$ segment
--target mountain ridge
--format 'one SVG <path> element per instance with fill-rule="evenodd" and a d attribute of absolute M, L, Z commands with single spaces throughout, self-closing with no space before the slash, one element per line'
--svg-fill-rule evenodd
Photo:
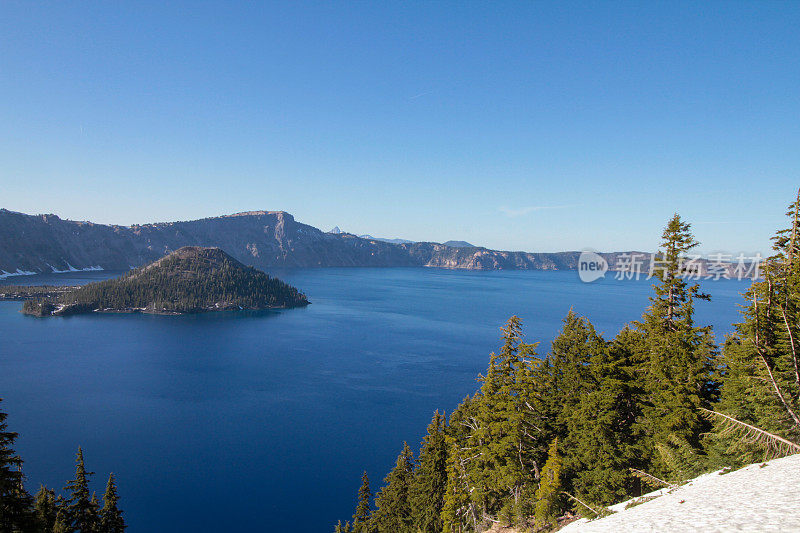
<path fill-rule="evenodd" d="M 125 270 L 146 264 L 185 246 L 218 247 L 242 263 L 262 270 L 276 268 L 341 267 L 431 267 L 476 270 L 522 269 L 567 270 L 576 268 L 580 251 L 545 253 L 491 250 L 483 247 L 460 248 L 432 242 L 392 243 L 361 238 L 348 233 L 333 234 L 296 221 L 292 215 L 284 211 L 251 211 L 187 221 L 163 222 L 125 226 L 66 220 L 52 214 L 32 215 L 0 209 L 0 276 L 12 273 L 50 273 L 55 271 L 92 269 Z M 613 266 L 622 252 L 601 254 Z"/>

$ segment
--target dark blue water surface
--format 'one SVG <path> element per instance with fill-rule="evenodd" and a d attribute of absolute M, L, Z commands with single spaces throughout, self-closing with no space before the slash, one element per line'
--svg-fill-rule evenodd
<path fill-rule="evenodd" d="M 394 462 L 404 439 L 416 448 L 435 409 L 451 410 L 477 387 L 476 374 L 486 369 L 489 353 L 499 345 L 499 328 L 512 313 L 524 318 L 528 341 L 541 340 L 545 352 L 570 307 L 590 318 L 599 330 L 612 337 L 624 323 L 638 318 L 646 306 L 650 282 L 604 280 L 590 284 L 580 283 L 576 272 L 472 272 L 409 268 L 295 270 L 276 274 L 305 291 L 312 303 L 308 308 L 264 313 L 223 313 L 192 316 L 100 315 L 39 319 L 20 315 L 20 302 L 0 302 L 0 392 L 11 429 L 21 434 L 17 444 L 31 491 L 41 483 L 60 488 L 74 473 L 73 461 L 78 445 L 82 445 L 89 470 L 97 471 L 93 488 L 101 494 L 109 471 L 116 474 L 130 531 L 272 531 L 327 532 L 338 519 L 350 519 L 362 470 L 367 469 L 375 488 Z M 720 339 L 738 317 L 739 293 L 747 287 L 746 282 L 720 281 L 703 284 L 714 300 L 698 304 L 698 320 L 713 324 Z M 107 272 L 12 278 L 4 283 L 80 283 L 110 276 Z"/>

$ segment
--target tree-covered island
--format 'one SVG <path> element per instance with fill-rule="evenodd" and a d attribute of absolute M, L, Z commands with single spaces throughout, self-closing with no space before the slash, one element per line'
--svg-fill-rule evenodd
<path fill-rule="evenodd" d="M 295 288 L 274 277 L 238 262 L 219 248 L 183 247 L 148 265 L 131 271 L 120 277 L 59 291 L 37 292 L 31 287 L 30 299 L 25 299 L 22 313 L 38 316 L 61 316 L 97 312 L 141 312 L 159 314 L 178 314 L 230 310 L 256 310 L 299 307 L 309 305 L 306 296 Z M 13 292 L 14 299 L 20 299 L 21 291 Z"/>

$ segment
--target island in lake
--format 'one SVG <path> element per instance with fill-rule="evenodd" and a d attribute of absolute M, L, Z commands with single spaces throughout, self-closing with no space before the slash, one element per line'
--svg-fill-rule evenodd
<path fill-rule="evenodd" d="M 77 287 L 21 287 L 5 288 L 0 299 L 24 299 L 23 313 L 43 317 L 102 312 L 139 312 L 159 314 L 179 314 L 231 310 L 256 310 L 301 307 L 309 304 L 306 296 L 297 289 L 274 277 L 239 262 L 218 248 L 184 247 L 148 265 L 131 271 L 121 277 Z"/>

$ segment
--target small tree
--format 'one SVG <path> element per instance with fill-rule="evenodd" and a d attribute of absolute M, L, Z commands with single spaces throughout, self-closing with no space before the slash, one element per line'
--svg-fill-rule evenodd
<path fill-rule="evenodd" d="M 352 529 L 354 533 L 371 533 L 372 530 L 370 525 L 371 503 L 372 494 L 370 488 L 369 480 L 366 470 L 362 475 L 362 482 L 358 492 L 358 500 L 355 512 L 353 518 Z"/>
<path fill-rule="evenodd" d="M 55 492 L 42 485 L 36 495 L 34 501 L 34 509 L 38 526 L 41 531 L 52 531 L 55 525 L 58 513 L 58 504 Z"/>
<path fill-rule="evenodd" d="M 448 451 L 447 458 L 447 479 L 441 515 L 441 519 L 444 533 L 463 533 L 469 523 L 474 526 L 478 523 L 474 504 L 470 499 L 466 473 L 464 467 L 465 461 L 455 437 L 447 435 L 446 442 Z M 451 428 L 453 419 L 451 415 Z"/>
<path fill-rule="evenodd" d="M 334 532 L 335 533 L 351 533 L 351 529 L 349 521 L 343 524 L 340 519 L 335 527 Z"/>
<path fill-rule="evenodd" d="M 67 516 L 67 512 L 63 509 L 59 509 L 57 513 L 56 520 L 53 527 L 53 533 L 69 533 L 73 531 L 68 524 L 69 520 Z"/>
<path fill-rule="evenodd" d="M 386 484 L 376 495 L 375 503 L 376 507 L 371 520 L 373 528 L 379 533 L 393 533 L 407 531 L 411 528 L 411 508 L 409 502 L 409 490 L 411 486 L 413 475 L 413 454 L 408 444 L 404 443 L 403 448 L 397 459 L 396 464 L 384 480 Z"/>
<path fill-rule="evenodd" d="M 96 500 L 94 501 L 89 489 L 89 478 L 94 472 L 86 472 L 82 450 L 80 446 L 76 458 L 76 472 L 75 479 L 69 481 L 65 488 L 69 497 L 66 501 L 66 519 L 71 529 L 84 533 L 93 531 L 98 523 L 98 511 Z"/>
<path fill-rule="evenodd" d="M 536 501 L 535 508 L 535 519 L 537 527 L 542 528 L 553 526 L 560 511 L 561 475 L 562 460 L 558 450 L 558 440 L 554 439 L 549 449 L 548 458 L 542 470 L 539 487 L 535 494 Z"/>
<path fill-rule="evenodd" d="M 414 524 L 419 531 L 425 533 L 441 533 L 442 527 L 441 515 L 445 490 L 447 482 L 447 444 L 445 436 L 446 422 L 445 416 L 436 411 L 424 437 L 418 459 L 418 466 L 414 474 L 409 496 L 410 506 Z"/>
<path fill-rule="evenodd" d="M 117 505 L 119 500 L 114 474 L 110 473 L 103 499 L 104 503 L 102 508 L 99 513 L 100 517 L 100 526 L 103 533 L 122 533 L 126 527 L 124 520 L 122 517 L 122 512 Z"/>
<path fill-rule="evenodd" d="M 7 414 L 0 411 L 0 531 L 7 531 L 22 530 L 30 527 L 30 522 L 33 518 L 31 512 L 32 499 L 23 487 L 22 460 L 12 447 L 18 436 L 17 433 L 8 431 L 6 422 Z"/>

